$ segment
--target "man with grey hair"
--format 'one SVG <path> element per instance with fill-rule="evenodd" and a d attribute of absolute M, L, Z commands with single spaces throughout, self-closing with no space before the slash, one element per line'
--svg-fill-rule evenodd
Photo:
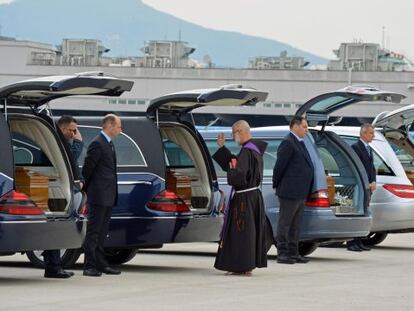
<path fill-rule="evenodd" d="M 376 188 L 376 170 L 374 164 L 373 153 L 372 149 L 369 145 L 375 137 L 375 130 L 373 126 L 369 123 L 361 124 L 360 133 L 360 139 L 355 143 L 351 146 L 357 154 L 361 161 L 364 166 L 368 178 L 370 190 L 371 195 Z M 357 252 L 370 250 L 363 242 L 361 238 L 355 238 L 347 243 L 347 249 L 351 251 L 357 251 Z"/>
<path fill-rule="evenodd" d="M 113 206 L 116 205 L 118 192 L 117 185 L 117 178 L 116 155 L 114 146 L 112 140 L 120 134 L 122 129 L 120 118 L 113 114 L 107 114 L 102 121 L 102 130 L 100 134 L 94 138 L 88 148 L 83 167 L 82 174 L 85 180 L 85 184 L 84 188 L 87 194 L 88 212 L 88 223 L 86 236 L 84 244 L 85 262 L 83 274 L 86 276 L 91 276 L 96 277 L 101 276 L 102 272 L 108 274 L 121 274 L 119 270 L 110 267 L 105 257 L 104 250 L 104 243 L 108 230 Z"/>
<path fill-rule="evenodd" d="M 215 160 L 227 174 L 228 184 L 232 186 L 229 204 L 226 208 L 224 222 L 218 251 L 215 263 L 215 268 L 229 273 L 250 276 L 253 269 L 267 266 L 267 252 L 271 245 L 271 235 L 265 213 L 263 199 L 260 187 L 263 176 L 263 155 L 268 143 L 252 139 L 249 124 L 243 120 L 235 122 L 232 128 L 233 138 L 241 147 L 239 154 L 234 156 L 225 146 L 224 134 L 220 133 L 217 140 L 219 148 L 213 156 Z"/>

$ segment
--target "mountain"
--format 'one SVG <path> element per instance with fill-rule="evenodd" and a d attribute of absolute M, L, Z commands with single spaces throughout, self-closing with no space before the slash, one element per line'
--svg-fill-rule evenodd
<path fill-rule="evenodd" d="M 286 50 L 290 56 L 301 56 L 313 64 L 323 64 L 328 61 L 321 57 L 305 52 L 283 43 L 273 40 L 241 34 L 236 32 L 220 31 L 205 28 L 154 9 L 138 0 L 15 0 L 13 3 L 0 5 L 0 24 L 2 31 L 2 35 L 16 37 L 20 39 L 50 43 L 54 45 L 60 44 L 63 38 L 85 38 L 101 40 L 106 47 L 111 49 L 110 55 L 114 56 L 127 55 L 142 55 L 140 48 L 144 46 L 144 41 L 155 40 L 178 40 L 181 32 L 181 39 L 197 49 L 192 57 L 202 61 L 203 55 L 209 55 L 213 62 L 219 67 L 246 67 L 250 56 L 278 56 L 281 51 Z M 254 19 L 247 22 L 253 23 Z"/>

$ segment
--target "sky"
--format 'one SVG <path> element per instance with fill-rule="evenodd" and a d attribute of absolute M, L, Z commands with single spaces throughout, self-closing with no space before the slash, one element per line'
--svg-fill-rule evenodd
<path fill-rule="evenodd" d="M 157 9 L 174 15 L 185 20 L 213 29 L 233 31 L 277 40 L 305 50 L 327 58 L 334 58 L 332 50 L 338 48 L 341 42 L 348 42 L 359 41 L 382 44 L 398 53 L 406 54 L 414 62 L 414 0 L 395 0 L 391 1 L 377 0 L 257 0 L 143 0 L 143 2 Z"/>
<path fill-rule="evenodd" d="M 338 48 L 340 43 L 358 41 L 383 44 L 388 48 L 398 53 L 404 54 L 414 61 L 414 0 L 395 0 L 391 1 L 381 0 L 274 0 L 142 0 L 147 5 L 185 20 L 211 29 L 232 31 L 277 40 L 326 58 L 334 58 L 332 50 Z M 14 0 L 0 0 L 0 3 L 9 3 Z M 186 34 L 182 34 L 184 41 Z"/>

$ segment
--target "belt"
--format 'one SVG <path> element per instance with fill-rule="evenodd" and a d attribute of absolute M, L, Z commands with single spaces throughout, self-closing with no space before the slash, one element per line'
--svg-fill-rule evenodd
<path fill-rule="evenodd" d="M 235 191 L 235 193 L 243 193 L 252 191 L 256 190 L 260 190 L 260 187 L 258 186 L 256 187 L 254 187 L 246 189 Z"/>

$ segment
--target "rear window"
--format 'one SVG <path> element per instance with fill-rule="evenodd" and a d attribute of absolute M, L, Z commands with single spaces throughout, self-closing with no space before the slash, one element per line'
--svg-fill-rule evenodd
<path fill-rule="evenodd" d="M 382 176 L 395 176 L 395 174 L 392 170 L 381 157 L 374 149 L 373 151 L 374 161 L 374 165 L 376 169 L 376 174 Z M 360 139 L 356 137 L 342 136 L 340 137 L 350 146 L 355 143 Z"/>
<path fill-rule="evenodd" d="M 14 132 L 11 132 L 13 149 L 15 165 L 26 166 L 39 166 L 48 167 L 52 166 L 51 162 L 45 153 L 39 145 L 26 136 L 22 134 Z"/>
<path fill-rule="evenodd" d="M 190 156 L 177 144 L 176 143 L 169 140 L 165 140 L 163 141 L 164 145 L 165 154 L 166 162 L 167 166 L 171 168 L 187 168 L 194 167 L 194 163 Z"/>
<path fill-rule="evenodd" d="M 327 98 L 320 101 L 314 105 L 312 106 L 311 111 L 319 112 L 322 111 L 333 109 L 336 107 L 341 105 L 349 101 L 350 101 L 350 99 L 346 97 L 340 96 L 332 96 Z"/>
<path fill-rule="evenodd" d="M 264 139 L 262 140 L 268 143 L 265 153 L 263 156 L 264 166 L 264 177 L 272 177 L 273 173 L 273 169 L 276 161 L 277 155 L 277 150 L 279 146 L 283 139 L 282 138 L 278 139 Z M 231 141 L 226 141 L 226 146 L 232 153 L 237 155 L 240 151 L 240 147 L 235 141 L 229 140 Z M 206 141 L 207 146 L 211 155 L 212 155 L 218 150 L 218 146 L 215 140 Z M 213 160 L 216 172 L 218 177 L 226 177 L 226 172 L 223 171 L 217 163 Z"/>
<path fill-rule="evenodd" d="M 396 155 L 398 159 L 402 165 L 405 171 L 414 171 L 414 159 L 406 150 L 391 142 L 389 142 L 390 145 Z"/>

